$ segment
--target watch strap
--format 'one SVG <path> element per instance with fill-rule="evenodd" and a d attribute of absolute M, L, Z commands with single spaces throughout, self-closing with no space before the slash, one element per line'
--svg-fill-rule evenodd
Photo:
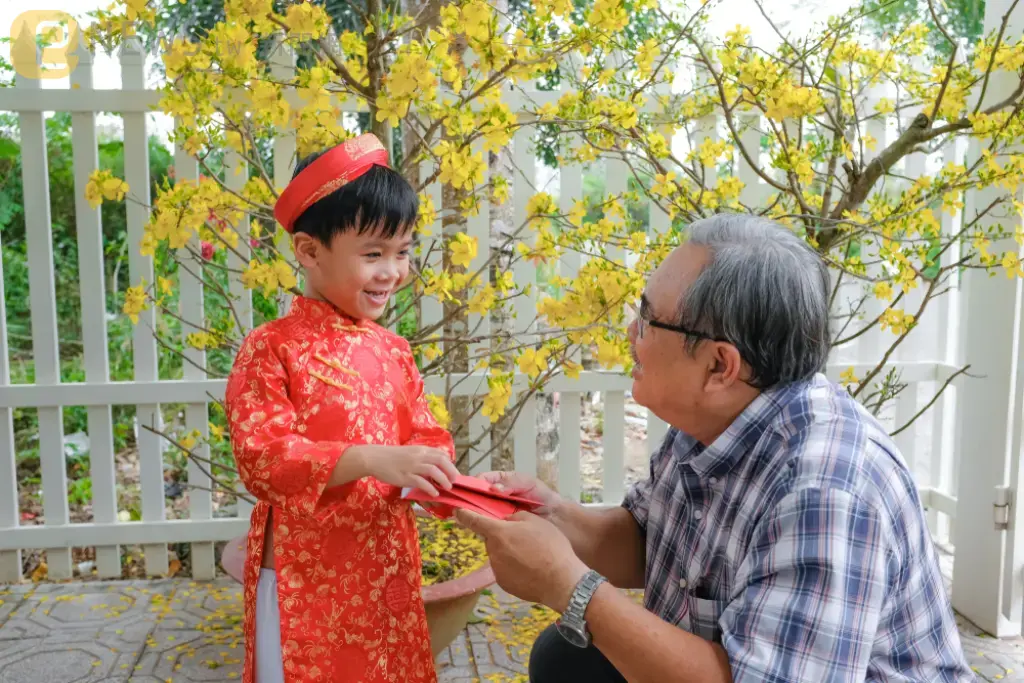
<path fill-rule="evenodd" d="M 595 570 L 588 570 L 576 585 L 571 595 L 566 609 L 563 615 L 565 621 L 574 625 L 582 625 L 584 621 L 584 615 L 591 599 L 599 586 L 608 580 Z"/>

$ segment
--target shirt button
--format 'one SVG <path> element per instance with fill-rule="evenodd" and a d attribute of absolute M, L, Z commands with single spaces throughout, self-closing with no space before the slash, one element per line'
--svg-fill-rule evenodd
<path fill-rule="evenodd" d="M 709 482 L 712 486 L 716 484 L 717 484 L 718 480 L 717 477 L 713 476 L 709 478 Z"/>
<path fill-rule="evenodd" d="M 683 589 L 687 588 L 688 583 L 686 579 L 682 577 L 679 581 L 679 586 L 682 590 Z"/>
<path fill-rule="evenodd" d="M 698 520 L 702 519 L 703 515 L 702 510 L 698 510 L 694 512 L 694 518 Z"/>

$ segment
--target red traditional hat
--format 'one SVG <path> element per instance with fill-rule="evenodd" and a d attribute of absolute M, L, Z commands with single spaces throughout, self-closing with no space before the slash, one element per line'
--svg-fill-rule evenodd
<path fill-rule="evenodd" d="M 292 180 L 278 198 L 274 208 L 274 216 L 290 234 L 293 230 L 295 221 L 309 206 L 365 173 L 376 165 L 387 166 L 389 162 L 387 150 L 375 135 L 367 133 L 349 140 L 323 154 L 305 168 Z"/>

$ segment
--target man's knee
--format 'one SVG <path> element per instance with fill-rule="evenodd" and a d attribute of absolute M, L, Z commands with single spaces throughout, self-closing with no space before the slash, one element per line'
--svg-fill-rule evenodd
<path fill-rule="evenodd" d="M 530 683 L 565 683 L 575 681 L 586 681 L 590 683 L 617 683 L 624 680 L 598 649 L 592 646 L 584 649 L 573 645 L 560 635 L 554 625 L 549 625 L 537 638 L 531 650 L 528 672 Z"/>
<path fill-rule="evenodd" d="M 529 678 L 531 683 L 554 683 L 564 680 L 562 674 L 564 669 L 567 665 L 566 660 L 571 659 L 574 654 L 569 648 L 579 650 L 563 638 L 552 624 L 542 631 L 534 643 L 530 653 L 529 666 Z"/>

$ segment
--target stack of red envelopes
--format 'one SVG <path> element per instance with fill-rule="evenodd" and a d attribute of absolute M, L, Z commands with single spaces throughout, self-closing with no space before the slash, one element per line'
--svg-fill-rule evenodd
<path fill-rule="evenodd" d="M 420 502 L 426 510 L 435 516 L 444 519 L 452 517 L 455 508 L 461 508 L 496 519 L 504 519 L 521 510 L 532 511 L 543 504 L 540 502 L 494 490 L 490 483 L 473 476 L 461 475 L 453 482 L 452 490 L 440 489 L 438 496 L 433 496 L 419 489 L 409 488 L 403 489 L 403 499 Z"/>

